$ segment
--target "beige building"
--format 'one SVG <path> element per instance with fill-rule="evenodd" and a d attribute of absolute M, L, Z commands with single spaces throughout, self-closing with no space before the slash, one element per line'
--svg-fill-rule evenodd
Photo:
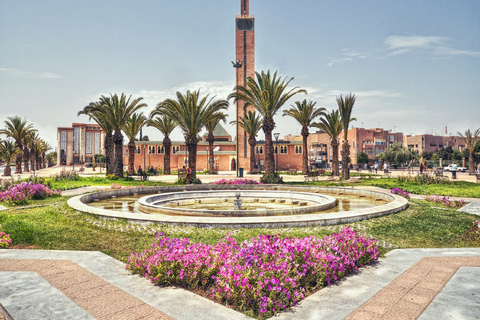
<path fill-rule="evenodd" d="M 404 146 L 413 150 L 420 154 L 424 151 L 430 152 L 434 152 L 438 150 L 446 147 L 451 146 L 453 150 L 463 151 L 466 147 L 464 138 L 457 136 L 453 136 L 447 135 L 441 136 L 425 134 L 419 135 L 408 135 L 404 137 Z"/>
<path fill-rule="evenodd" d="M 73 123 L 71 127 L 57 127 L 57 164 L 64 165 L 91 163 L 95 154 L 104 154 L 104 143 L 105 133 L 98 124 Z"/>

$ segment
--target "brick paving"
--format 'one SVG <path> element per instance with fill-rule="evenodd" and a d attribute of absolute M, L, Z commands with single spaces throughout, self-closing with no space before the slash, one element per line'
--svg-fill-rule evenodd
<path fill-rule="evenodd" d="M 41 260 L 19 259 L 2 259 L 0 262 L 0 271 L 27 271 L 36 272 L 51 284 L 63 293 L 74 302 L 97 319 L 102 320 L 106 320 L 113 319 L 117 320 L 126 319 L 132 320 L 139 319 L 153 319 L 166 320 L 173 319 L 164 313 L 122 290 L 88 271 L 72 261 L 64 260 Z"/>
<path fill-rule="evenodd" d="M 480 257 L 425 257 L 418 262 L 384 288 L 365 303 L 344 319 L 351 320 L 376 319 L 401 320 L 417 319 L 431 302 L 437 295 L 460 267 L 480 267 Z"/>

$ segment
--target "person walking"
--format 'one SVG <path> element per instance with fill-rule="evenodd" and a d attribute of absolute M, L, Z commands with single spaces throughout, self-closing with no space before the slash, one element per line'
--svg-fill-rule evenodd
<path fill-rule="evenodd" d="M 456 179 L 456 176 L 457 166 L 453 161 L 451 165 L 452 179 Z"/>
<path fill-rule="evenodd" d="M 378 168 L 378 162 L 375 162 L 374 166 L 375 172 L 375 174 L 377 174 Z"/>

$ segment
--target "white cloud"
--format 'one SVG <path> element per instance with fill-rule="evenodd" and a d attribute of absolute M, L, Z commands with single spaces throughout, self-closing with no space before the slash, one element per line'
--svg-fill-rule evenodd
<path fill-rule="evenodd" d="M 390 52 L 389 56 L 399 55 L 414 51 L 430 51 L 433 55 L 447 57 L 457 55 L 461 55 L 480 56 L 480 52 L 476 52 L 456 49 L 450 47 L 446 44 L 450 39 L 445 37 L 433 36 L 402 36 L 394 35 L 386 38 L 384 42 L 387 46 L 387 48 Z"/>
<path fill-rule="evenodd" d="M 332 58 L 328 64 L 326 66 L 330 67 L 337 63 L 346 62 L 353 62 L 351 61 L 366 59 L 368 56 L 368 54 L 360 52 L 358 52 L 349 48 L 344 48 L 346 49 L 342 49 L 342 52 L 339 58 Z"/>
<path fill-rule="evenodd" d="M 61 78 L 61 76 L 54 73 L 49 72 L 39 73 L 21 70 L 9 68 L 0 68 L 0 72 L 4 73 L 11 76 L 26 78 L 35 79 L 56 79 Z"/>

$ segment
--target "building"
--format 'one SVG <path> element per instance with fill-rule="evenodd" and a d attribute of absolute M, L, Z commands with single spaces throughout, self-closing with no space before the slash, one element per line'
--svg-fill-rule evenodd
<path fill-rule="evenodd" d="M 104 144 L 105 133 L 98 124 L 72 123 L 72 127 L 57 127 L 57 164 L 66 165 L 91 163 L 95 154 L 104 154 Z"/>
<path fill-rule="evenodd" d="M 404 137 L 404 146 L 411 149 L 420 154 L 424 151 L 431 152 L 435 152 L 440 149 L 450 146 L 453 150 L 457 150 L 462 151 L 466 148 L 465 139 L 461 137 L 457 136 L 453 136 L 447 135 L 442 136 L 426 134 L 419 135 L 408 135 Z"/>
<path fill-rule="evenodd" d="M 236 62 L 234 66 L 236 70 L 236 85 L 244 86 L 247 81 L 247 77 L 255 77 L 255 33 L 254 29 L 255 23 L 255 17 L 249 14 L 249 0 L 241 0 L 240 15 L 235 16 L 235 23 L 236 27 L 235 34 L 235 52 Z M 238 157 L 239 167 L 249 168 L 250 149 L 248 143 L 248 138 L 244 130 L 237 126 Z M 236 111 L 236 120 L 241 117 L 250 110 L 253 111 L 253 107 L 245 108 L 243 101 L 238 101 Z"/>

